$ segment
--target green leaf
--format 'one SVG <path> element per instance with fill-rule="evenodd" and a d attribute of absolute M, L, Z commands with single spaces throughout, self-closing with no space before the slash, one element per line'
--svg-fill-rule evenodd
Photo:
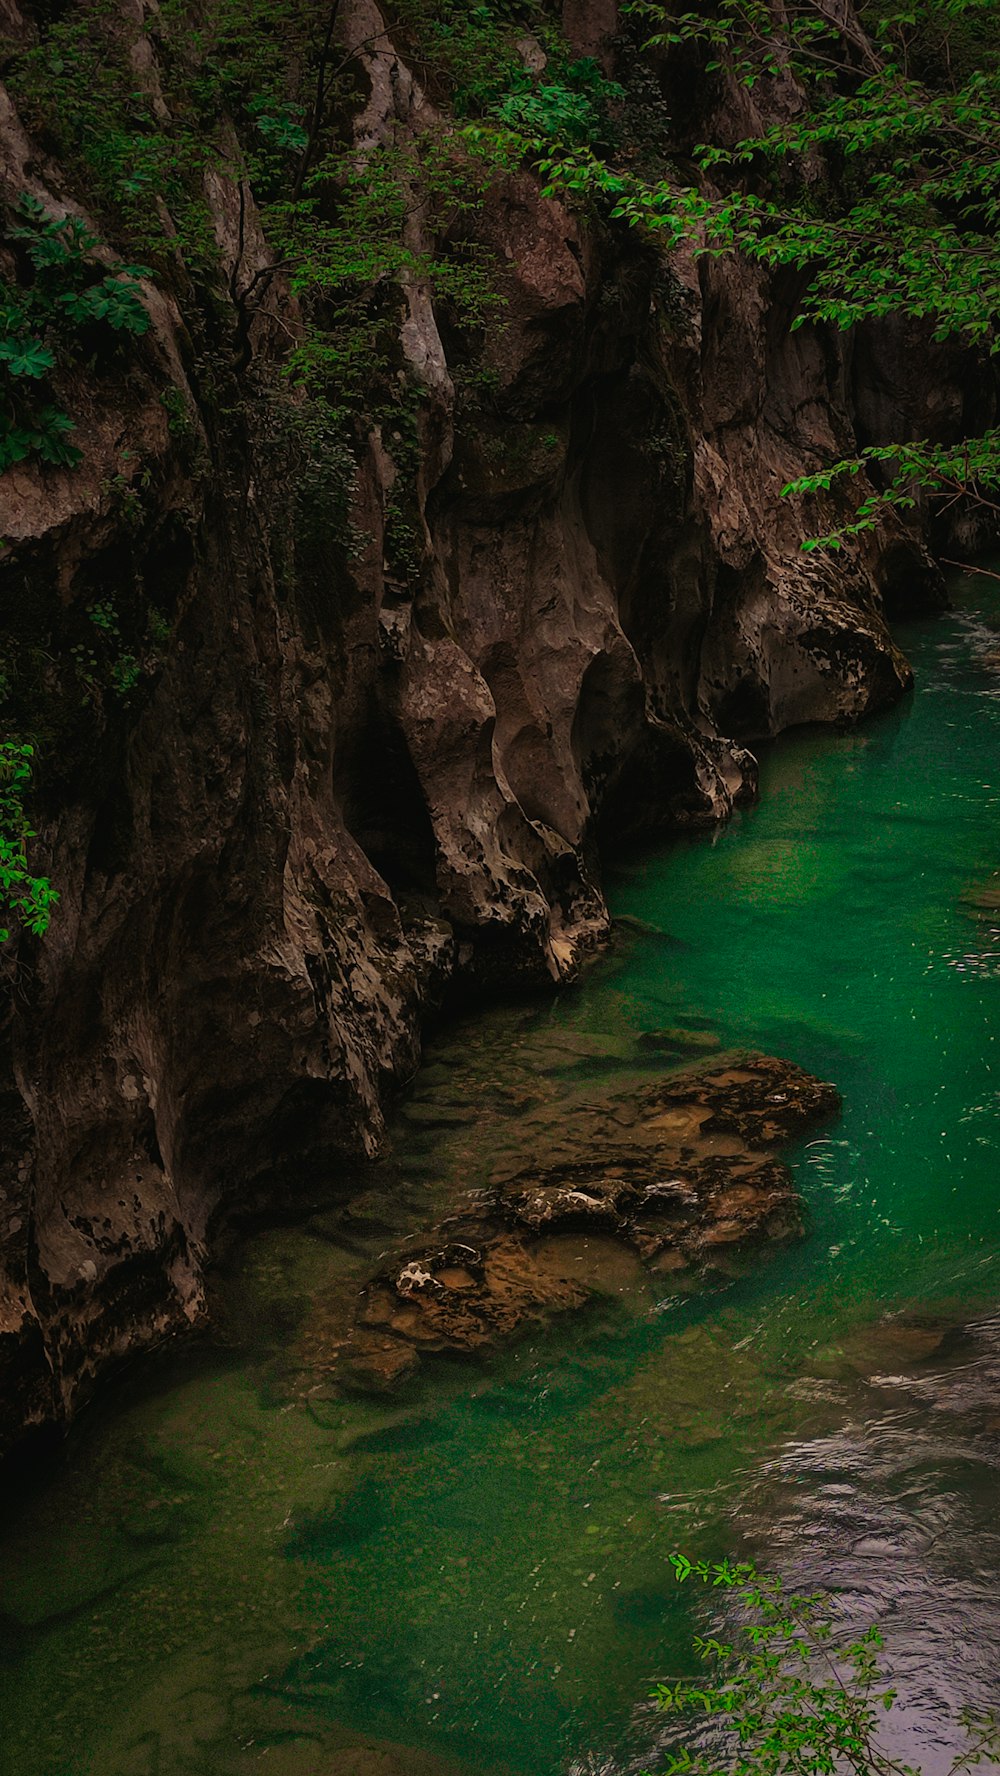
<path fill-rule="evenodd" d="M 12 376 L 39 379 L 45 376 L 55 365 L 55 354 L 37 338 L 20 339 L 8 337 L 0 337 L 0 363 L 4 363 Z"/>

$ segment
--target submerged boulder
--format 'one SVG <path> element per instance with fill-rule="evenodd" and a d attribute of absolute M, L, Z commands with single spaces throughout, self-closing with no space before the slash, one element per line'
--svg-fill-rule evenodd
<path fill-rule="evenodd" d="M 318 1358 L 340 1386 L 386 1392 L 414 1374 L 429 1354 L 481 1354 L 538 1322 L 585 1304 L 596 1294 L 623 1291 L 649 1268 L 696 1277 L 723 1270 L 729 1253 L 764 1242 L 794 1239 L 803 1232 L 802 1206 L 789 1169 L 775 1151 L 840 1110 L 838 1091 L 788 1061 L 751 1053 L 611 1094 L 578 1112 L 560 1138 L 557 1158 L 543 1153 L 530 1164 L 507 1163 L 484 1190 L 471 1194 L 466 1209 L 404 1248 L 363 1288 L 350 1332 Z"/>

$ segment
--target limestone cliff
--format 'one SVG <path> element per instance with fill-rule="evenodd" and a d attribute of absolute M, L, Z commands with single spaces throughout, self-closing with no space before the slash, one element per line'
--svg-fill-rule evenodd
<path fill-rule="evenodd" d="M 250 328 L 236 387 L 210 399 L 182 297 L 147 286 L 153 327 L 126 363 L 81 378 L 77 422 L 84 460 L 77 469 L 14 467 L 0 479 L 4 625 L 24 628 L 59 714 L 58 741 L 43 756 L 36 813 L 40 851 L 62 898 L 44 941 L 21 937 L 5 964 L 0 1205 L 0 1436 L 66 1417 L 109 1361 L 203 1315 L 202 1271 L 215 1220 L 230 1205 L 291 1190 L 302 1173 L 379 1153 L 385 1100 L 418 1066 L 421 1023 L 455 991 L 547 986 L 568 978 L 607 927 L 598 859 L 615 834 L 721 817 L 755 790 L 751 741 L 801 721 L 856 721 L 902 693 L 909 671 L 884 626 L 883 594 L 903 608 L 935 600 L 938 580 L 922 546 L 902 529 L 836 558 L 801 554 L 799 540 L 814 519 L 778 497 L 784 481 L 874 426 L 919 424 L 927 397 L 896 339 L 842 340 L 787 328 L 792 294 L 734 261 L 658 260 L 638 239 L 581 221 L 515 169 L 497 177 L 479 213 L 462 224 L 497 264 L 504 319 L 485 331 L 494 391 L 488 416 L 466 417 L 453 378 L 456 340 L 428 286 L 411 281 L 400 331 L 403 374 L 418 389 L 415 559 L 403 575 L 386 545 L 386 520 L 401 471 L 396 439 L 371 426 L 360 450 L 348 533 L 290 553 L 283 522 L 294 479 L 240 394 L 295 319 L 295 297 L 280 276 Z M 79 685 L 47 651 L 109 589 L 126 602 L 137 585 L 165 618 L 170 633 L 126 703 Z M 432 102 L 370 0 L 350 0 L 336 27 L 357 52 L 366 97 L 352 124 L 358 144 L 409 133 Z M 7 208 L 28 191 L 58 215 L 84 202 L 5 97 L 0 115 L 0 183 Z M 219 251 L 230 272 L 270 263 L 250 193 L 222 169 L 209 190 Z M 615 22 L 610 0 L 566 0 L 564 26 L 582 52 L 610 59 Z M 949 361 L 940 386 L 961 402 L 963 368 Z"/>

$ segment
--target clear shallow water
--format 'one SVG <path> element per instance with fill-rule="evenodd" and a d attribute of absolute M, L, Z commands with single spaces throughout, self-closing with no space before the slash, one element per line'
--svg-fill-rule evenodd
<path fill-rule="evenodd" d="M 716 835 L 700 835 L 622 869 L 610 885 L 613 908 L 635 924 L 583 986 L 548 1008 L 499 1012 L 441 1040 L 398 1130 L 396 1155 L 350 1212 L 319 1201 L 303 1225 L 257 1234 L 218 1279 L 221 1337 L 133 1377 L 82 1426 L 59 1473 L 12 1512 L 0 1550 L 0 1765 L 5 1776 L 221 1776 L 258 1769 L 286 1776 L 550 1776 L 654 1766 L 661 1724 L 643 1701 L 650 1678 L 685 1666 L 692 1600 L 669 1579 L 667 1552 L 748 1550 L 795 1578 L 838 1586 L 846 1613 L 884 1618 L 903 1703 L 897 1745 L 939 1765 L 951 1701 L 999 1701 L 1000 1337 L 999 1007 L 1000 921 L 960 903 L 1000 862 L 1000 588 L 982 579 L 959 593 L 967 608 L 903 633 L 920 688 L 902 708 L 857 735 L 792 735 L 764 758 L 762 803 Z M 632 1037 L 685 1020 L 723 1042 L 770 1049 L 838 1082 L 845 1116 L 796 1155 L 812 1226 L 802 1245 L 769 1254 L 733 1284 L 686 1300 L 651 1279 L 479 1368 L 443 1366 L 394 1403 L 337 1400 L 323 1381 L 324 1338 L 380 1251 L 438 1214 L 532 1118 L 568 1116 L 589 1083 L 633 1070 Z"/>

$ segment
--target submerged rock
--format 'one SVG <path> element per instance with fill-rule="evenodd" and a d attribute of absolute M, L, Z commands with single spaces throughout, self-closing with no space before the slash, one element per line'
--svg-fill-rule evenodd
<path fill-rule="evenodd" d="M 353 1324 L 344 1340 L 312 1346 L 313 1362 L 351 1389 L 389 1391 L 414 1373 L 428 1354 L 477 1354 L 554 1315 L 582 1306 L 597 1293 L 620 1293 L 634 1284 L 645 1267 L 696 1276 L 724 1267 L 728 1254 L 757 1243 L 793 1239 L 803 1231 L 801 1203 L 787 1167 L 774 1151 L 839 1111 L 837 1090 L 781 1059 L 747 1053 L 668 1079 L 645 1083 L 582 1109 L 561 1136 L 558 1159 L 542 1153 L 529 1165 L 510 1164 L 468 1202 L 467 1209 L 396 1255 L 362 1290 Z"/>
<path fill-rule="evenodd" d="M 637 1047 L 657 1053 L 669 1052 L 692 1053 L 717 1051 L 721 1046 L 721 1040 L 713 1030 L 706 1028 L 692 1028 L 685 1026 L 675 1026 L 643 1032 L 637 1038 Z"/>
<path fill-rule="evenodd" d="M 1000 871 L 994 871 L 989 878 L 982 882 L 972 885 L 963 892 L 960 898 L 961 904 L 966 908 L 975 912 L 994 916 L 1000 913 Z"/>

